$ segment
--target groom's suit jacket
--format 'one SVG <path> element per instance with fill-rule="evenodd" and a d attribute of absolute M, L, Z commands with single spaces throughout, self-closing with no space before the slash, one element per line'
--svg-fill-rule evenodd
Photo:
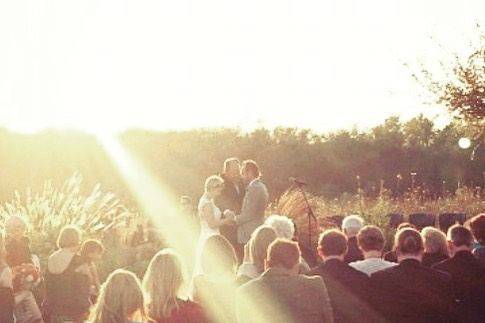
<path fill-rule="evenodd" d="M 243 244 L 248 242 L 253 231 L 262 224 L 264 223 L 264 215 L 269 199 L 269 195 L 265 184 L 259 179 L 255 179 L 247 186 L 240 215 L 236 217 L 238 243 Z"/>

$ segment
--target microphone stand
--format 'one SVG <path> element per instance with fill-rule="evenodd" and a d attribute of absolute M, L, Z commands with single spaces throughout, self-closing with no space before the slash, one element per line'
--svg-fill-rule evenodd
<path fill-rule="evenodd" d="M 303 184 L 297 183 L 295 182 L 294 184 L 302 195 L 307 206 L 308 227 L 308 231 L 309 247 L 311 250 L 312 240 L 312 218 L 317 224 L 317 220 L 315 215 L 314 214 L 313 209 L 310 204 L 308 200 L 307 195 L 304 189 L 303 188 Z"/>

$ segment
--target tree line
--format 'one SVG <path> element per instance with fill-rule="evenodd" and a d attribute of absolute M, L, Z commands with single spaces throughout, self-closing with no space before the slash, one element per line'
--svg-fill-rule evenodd
<path fill-rule="evenodd" d="M 312 193 L 329 197 L 337 197 L 346 192 L 354 192 L 360 187 L 367 194 L 373 194 L 383 186 L 397 196 L 414 185 L 424 187 L 430 196 L 436 197 L 447 191 L 453 192 L 459 185 L 484 186 L 485 154 L 482 149 L 470 160 L 470 149 L 460 149 L 457 143 L 459 138 L 467 135 L 467 128 L 456 121 L 441 129 L 436 129 L 430 119 L 421 115 L 403 123 L 396 117 L 389 118 L 382 124 L 367 131 L 345 130 L 324 134 L 320 134 L 310 130 L 293 128 L 257 129 L 248 133 L 235 129 L 204 129 L 164 132 L 141 130 L 128 130 L 120 136 L 121 142 L 131 154 L 137 158 L 154 177 L 174 194 L 191 196 L 195 201 L 202 193 L 204 180 L 207 176 L 220 172 L 224 158 L 235 156 L 244 159 L 254 159 L 259 163 L 273 200 L 278 197 L 290 186 L 288 177 L 293 176 L 306 181 Z M 100 182 L 105 189 L 114 191 L 124 198 L 130 198 L 129 191 L 115 164 L 97 138 L 83 133 L 50 131 L 32 135 L 22 135 L 2 130 L 0 134 L 0 175 L 2 180 L 1 197 L 3 201 L 11 199 L 14 190 L 39 189 L 47 178 L 59 184 L 78 170 L 89 185 Z"/>

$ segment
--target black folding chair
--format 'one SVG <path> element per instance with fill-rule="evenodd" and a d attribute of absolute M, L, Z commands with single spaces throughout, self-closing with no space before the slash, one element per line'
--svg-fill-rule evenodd
<path fill-rule="evenodd" d="M 409 215 L 409 222 L 414 225 L 420 230 L 421 230 L 425 227 L 430 226 L 434 226 L 435 224 L 435 220 L 436 218 L 434 214 L 426 213 L 414 213 Z"/>
<path fill-rule="evenodd" d="M 388 221 L 390 227 L 394 229 L 396 229 L 400 224 L 404 222 L 404 215 L 399 213 L 391 213 L 387 215 L 389 220 Z"/>
<path fill-rule="evenodd" d="M 457 223 L 463 225 L 466 220 L 466 214 L 464 213 L 440 213 L 438 217 L 439 224 L 440 230 L 441 230 L 446 233 L 451 226 Z"/>

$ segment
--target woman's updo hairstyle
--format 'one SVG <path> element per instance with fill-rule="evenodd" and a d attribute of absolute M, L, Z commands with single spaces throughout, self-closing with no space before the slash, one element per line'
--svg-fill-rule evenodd
<path fill-rule="evenodd" d="M 396 251 L 402 254 L 416 255 L 423 251 L 423 242 L 420 233 L 416 230 L 409 228 L 405 229 L 399 230 L 396 234 L 395 241 Z"/>

